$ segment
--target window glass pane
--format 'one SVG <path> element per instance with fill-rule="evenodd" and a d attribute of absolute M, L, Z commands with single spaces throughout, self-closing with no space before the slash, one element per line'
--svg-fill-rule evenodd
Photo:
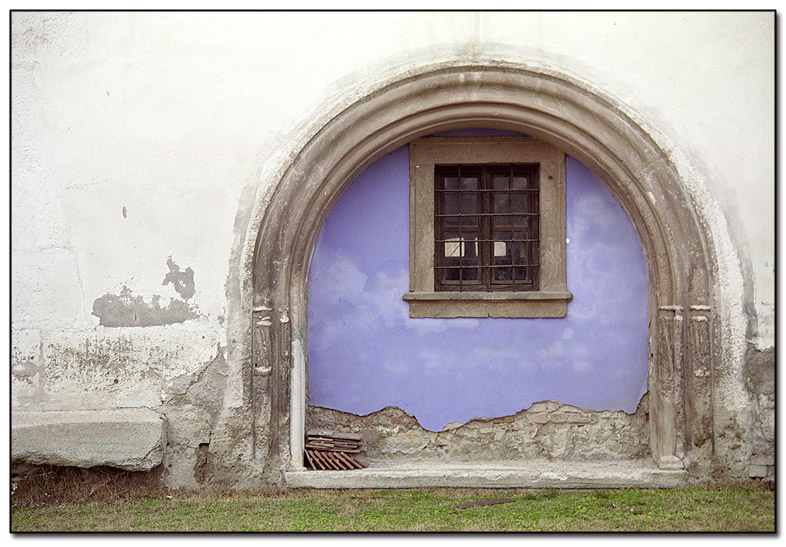
<path fill-rule="evenodd" d="M 511 194 L 511 203 L 512 211 L 518 213 L 529 213 L 538 212 L 535 206 L 537 198 L 537 192 L 521 192 L 528 188 L 528 179 L 525 177 L 515 177 L 512 179 L 512 189 L 519 191 Z M 521 224 L 527 221 L 526 217 L 516 217 L 515 224 Z"/>
<path fill-rule="evenodd" d="M 459 257 L 463 256 L 464 252 L 464 247 L 463 243 L 460 238 L 449 238 L 449 240 L 444 243 L 444 257 Z"/>
<path fill-rule="evenodd" d="M 475 175 L 471 177 L 461 177 L 460 182 L 460 188 L 462 192 L 468 191 L 470 192 L 477 191 L 478 187 L 478 179 Z"/>
<path fill-rule="evenodd" d="M 478 177 L 461 177 L 459 186 L 461 191 L 458 195 L 460 200 L 459 211 L 460 215 L 476 215 L 478 212 Z M 462 216 L 460 222 L 462 226 L 473 226 L 477 225 L 477 216 Z"/>
<path fill-rule="evenodd" d="M 444 257 L 459 258 L 476 258 L 478 253 L 477 250 L 479 244 L 475 240 L 474 236 L 470 236 L 470 240 L 465 237 L 448 237 L 444 244 Z"/>
<path fill-rule="evenodd" d="M 509 240 L 510 238 L 510 233 L 499 233 L 494 235 L 494 240 L 493 275 L 493 281 L 508 281 L 512 280 L 512 269 L 504 266 L 512 266 L 511 252 L 514 248 Z"/>
<path fill-rule="evenodd" d="M 505 213 L 511 213 L 511 197 L 508 193 L 498 194 L 494 193 L 493 196 L 494 207 L 493 212 L 498 214 Z M 509 221 L 506 222 L 509 224 Z"/>
<path fill-rule="evenodd" d="M 469 281 L 478 281 L 478 268 L 465 268 L 456 266 L 444 269 L 444 275 L 443 280 L 448 282 Z"/>
<path fill-rule="evenodd" d="M 533 241 L 520 241 L 529 237 L 526 232 L 514 232 L 515 237 L 519 242 L 513 244 L 512 255 L 513 265 L 527 265 L 535 263 L 534 256 Z M 513 273 L 515 281 L 520 282 L 531 283 L 532 267 L 527 268 L 519 267 L 514 269 Z"/>
<path fill-rule="evenodd" d="M 493 251 L 493 272 L 492 279 L 496 282 L 502 282 L 506 281 L 526 284 L 531 282 L 531 276 L 533 268 L 517 267 L 529 265 L 535 263 L 533 259 L 533 242 L 527 241 L 528 237 L 527 232 L 499 232 L 494 234 Z"/>
<path fill-rule="evenodd" d="M 458 188 L 458 177 L 447 177 L 445 180 L 445 190 L 449 190 L 442 194 L 444 201 L 444 208 L 443 213 L 447 215 L 454 215 L 459 213 L 459 196 L 456 191 Z"/>
<path fill-rule="evenodd" d="M 440 192 L 443 205 L 442 215 L 446 215 L 443 221 L 446 226 L 477 226 L 477 214 L 479 209 L 478 198 L 478 177 L 474 176 L 464 177 L 453 176 L 444 178 L 444 190 Z"/>
<path fill-rule="evenodd" d="M 531 272 L 533 268 L 517 267 L 513 269 L 514 281 L 517 283 L 528 284 L 532 283 L 530 271 Z"/>
<path fill-rule="evenodd" d="M 459 281 L 460 270 L 457 266 L 456 268 L 451 268 L 443 270 L 443 281 Z"/>
<path fill-rule="evenodd" d="M 505 176 L 492 175 L 491 182 L 491 190 L 493 190 L 491 202 L 492 202 L 492 211 L 488 211 L 496 215 L 492 217 L 492 224 L 495 226 L 510 226 L 512 218 L 508 216 L 497 216 L 511 213 L 511 198 L 508 192 L 510 181 L 509 177 Z"/>
<path fill-rule="evenodd" d="M 511 179 L 511 190 L 524 190 L 530 188 L 529 183 L 529 177 L 523 176 L 516 176 Z"/>
<path fill-rule="evenodd" d="M 492 179 L 492 189 L 495 191 L 505 191 L 510 189 L 510 178 L 506 176 L 501 176 L 495 175 Z"/>
<path fill-rule="evenodd" d="M 468 269 L 463 268 L 459 271 L 462 281 L 478 281 L 478 272 L 477 268 Z"/>
<path fill-rule="evenodd" d="M 494 281 L 512 281 L 512 268 L 508 267 L 495 267 L 494 270 Z"/>
<path fill-rule="evenodd" d="M 445 258 L 444 263 L 445 267 L 443 280 L 447 281 L 476 281 L 478 278 L 478 244 L 476 235 L 459 235 L 455 233 L 448 233 L 445 238 L 444 247 Z"/>
<path fill-rule="evenodd" d="M 464 235 L 460 236 L 456 234 L 450 234 L 445 237 L 444 247 L 445 257 L 470 259 L 476 262 L 478 254 L 478 243 L 475 235 Z"/>

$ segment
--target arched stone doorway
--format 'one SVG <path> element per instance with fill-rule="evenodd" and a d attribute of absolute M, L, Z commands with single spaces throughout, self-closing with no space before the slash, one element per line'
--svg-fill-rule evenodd
<path fill-rule="evenodd" d="M 276 185 L 258 231 L 253 262 L 253 308 L 251 362 L 246 376 L 253 417 L 253 444 L 256 456 L 265 458 L 267 469 L 301 468 L 307 368 L 307 302 L 310 261 L 319 231 L 333 204 L 357 175 L 377 158 L 420 136 L 465 127 L 486 127 L 527 133 L 553 144 L 591 168 L 611 190 L 634 223 L 643 248 L 648 281 L 651 455 L 661 469 L 681 469 L 685 455 L 695 450 L 706 451 L 712 442 L 712 354 L 716 351 L 712 286 L 717 267 L 698 216 L 669 158 L 631 118 L 601 95 L 562 75 L 505 64 L 495 63 L 433 67 L 389 84 L 348 107 L 321 128 L 296 157 Z"/>

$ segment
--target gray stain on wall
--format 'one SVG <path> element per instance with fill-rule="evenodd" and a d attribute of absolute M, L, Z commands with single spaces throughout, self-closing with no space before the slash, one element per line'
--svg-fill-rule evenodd
<path fill-rule="evenodd" d="M 166 275 L 163 281 L 162 285 L 166 285 L 172 283 L 176 292 L 186 301 L 194 295 L 195 291 L 194 273 L 192 269 L 188 266 L 184 272 L 180 272 L 180 267 L 174 263 L 170 255 L 167 261 L 167 265 L 170 271 Z"/>
<path fill-rule="evenodd" d="M 153 295 L 150 302 L 146 302 L 143 296 L 134 294 L 125 284 L 118 295 L 108 293 L 94 300 L 92 315 L 99 317 L 100 325 L 110 327 L 161 326 L 198 318 L 200 315 L 197 306 L 185 302 L 195 294 L 194 273 L 190 267 L 181 273 L 179 266 L 173 262 L 171 257 L 166 261 L 170 271 L 164 279 L 163 286 L 172 283 L 176 291 L 185 300 L 173 299 L 165 306 L 161 306 L 161 296 Z"/>

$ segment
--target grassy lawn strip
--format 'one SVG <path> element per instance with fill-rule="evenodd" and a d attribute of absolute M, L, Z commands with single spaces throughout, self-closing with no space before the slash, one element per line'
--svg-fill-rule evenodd
<path fill-rule="evenodd" d="M 592 491 L 448 489 L 396 490 L 298 490 L 277 494 L 225 493 L 221 495 L 174 494 L 170 500 L 163 495 L 134 500 L 81 503 L 67 502 L 41 506 L 27 505 L 12 507 L 11 532 L 59 531 L 68 532 L 108 531 L 268 531 L 272 532 L 337 531 L 447 531 L 632 531 L 775 532 L 774 490 L 763 488 L 719 487 L 697 487 L 674 490 L 600 490 Z M 458 509 L 458 504 L 502 497 L 514 498 L 515 502 Z"/>

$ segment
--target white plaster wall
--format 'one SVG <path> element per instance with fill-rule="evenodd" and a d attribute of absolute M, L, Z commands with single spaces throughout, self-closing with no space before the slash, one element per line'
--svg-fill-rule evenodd
<path fill-rule="evenodd" d="M 758 316 L 759 331 L 753 340 L 759 347 L 773 346 L 774 274 L 774 16 L 770 13 L 13 13 L 12 18 L 12 327 L 46 333 L 60 328 L 85 333 L 99 325 L 91 313 L 93 301 L 107 292 L 116 293 L 124 283 L 139 295 L 177 297 L 171 286 L 162 287 L 167 257 L 195 271 L 196 294 L 192 299 L 207 318 L 204 328 L 214 333 L 227 310 L 225 293 L 236 214 L 268 168 L 264 160 L 290 148 L 294 132 L 325 112 L 325 108 L 360 91 L 367 78 L 386 70 L 402 70 L 433 57 L 493 55 L 496 50 L 519 54 L 521 62 L 548 66 L 575 76 L 618 99 L 678 147 L 707 182 L 707 195 L 717 203 L 729 225 Z"/>
<path fill-rule="evenodd" d="M 350 92 L 365 70 L 438 44 L 463 54 L 490 48 L 488 44 L 508 44 L 520 49 L 522 60 L 548 64 L 579 76 L 630 106 L 683 146 L 688 157 L 706 171 L 711 193 L 726 214 L 743 257 L 751 263 L 762 346 L 771 345 L 774 290 L 773 40 L 775 23 L 770 13 L 437 13 L 247 13 L 13 14 L 13 308 L 15 326 L 90 328 L 98 323 L 90 313 L 94 299 L 126 282 L 137 292 L 176 296 L 170 287 L 161 287 L 167 257 L 196 270 L 197 304 L 212 319 L 224 314 L 224 286 L 234 218 L 243 187 L 253 182 L 263 158 L 285 142 L 293 127 L 303 124 L 329 93 Z"/>

